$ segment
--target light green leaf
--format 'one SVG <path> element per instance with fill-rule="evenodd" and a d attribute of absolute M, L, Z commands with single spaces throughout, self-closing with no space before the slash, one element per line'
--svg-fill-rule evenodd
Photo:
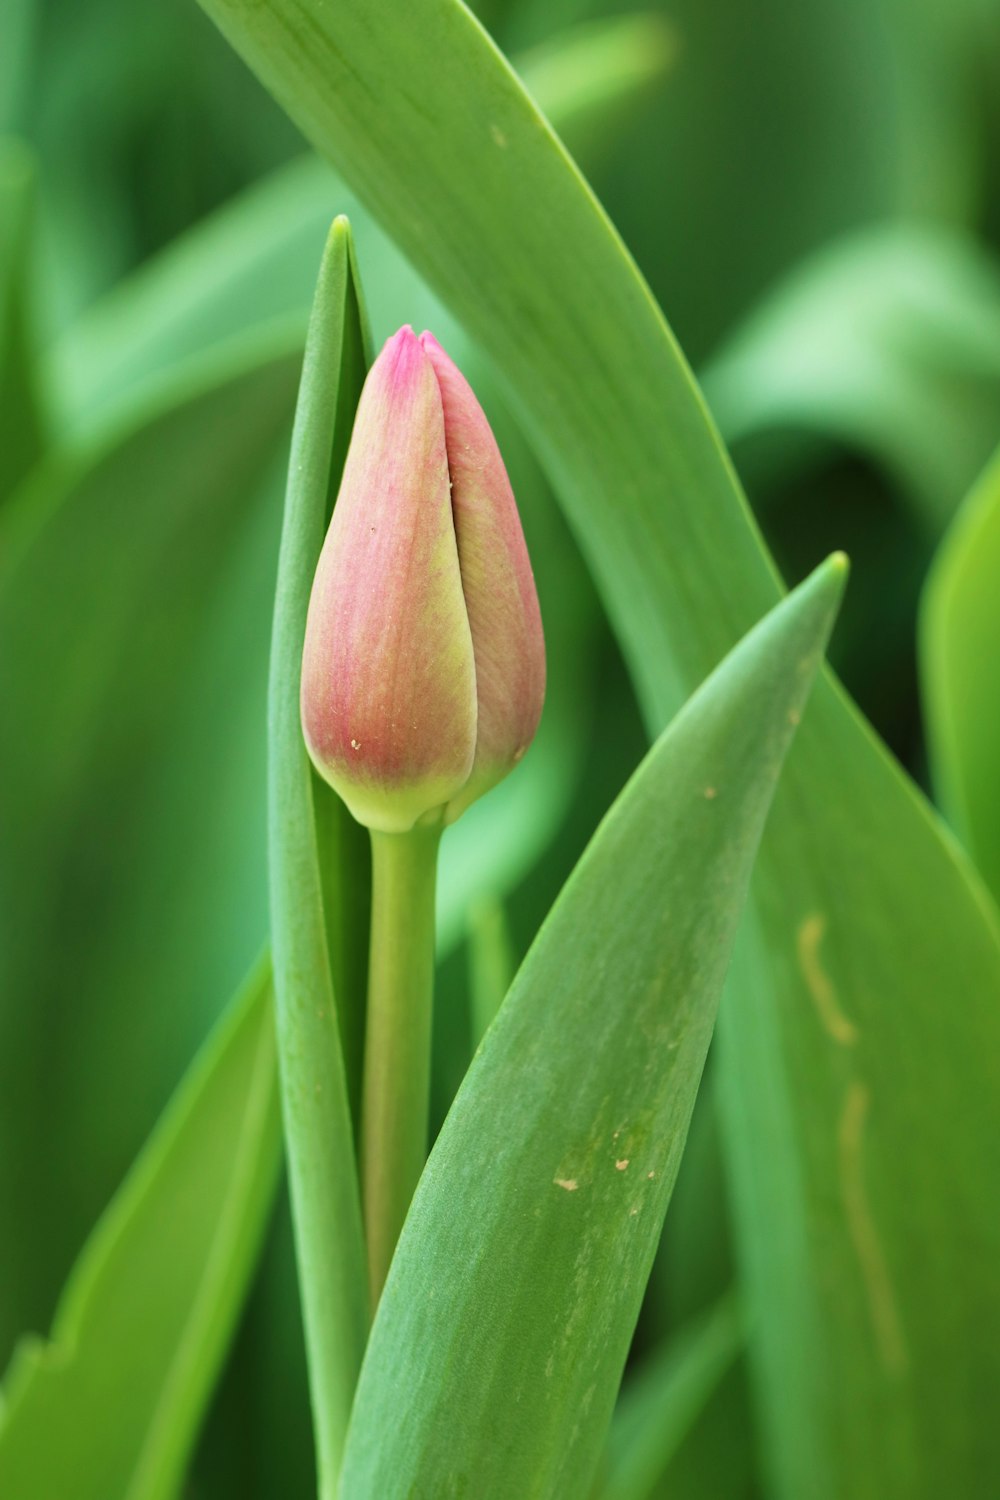
<path fill-rule="evenodd" d="M 21 1345 L 5 1385 L 6 1404 L 0 1424 L 0 1492 L 14 1500 L 167 1500 L 179 1494 L 183 1471 L 250 1280 L 277 1181 L 281 1148 L 269 965 L 262 962 L 197 1057 L 149 1141 L 83 1249 L 59 1304 L 50 1341 L 30 1340 Z"/>
<path fill-rule="evenodd" d="M 356 1500 L 400 1494 L 439 1500 L 472 1494 L 541 1497 L 585 1496 L 594 1477 L 680 1158 L 756 849 L 784 755 L 816 672 L 846 575 L 843 559 L 833 558 L 753 631 L 694 697 L 643 762 L 602 823 L 540 932 L 477 1055 L 435 1145 L 408 1217 L 377 1315 L 352 1416 L 341 1494 Z"/>
<path fill-rule="evenodd" d="M 335 497 L 366 365 L 367 337 L 352 264 L 348 223 L 337 219 L 328 235 L 311 319 L 292 444 L 275 607 L 269 694 L 269 873 L 283 1107 L 321 1493 L 332 1496 L 369 1321 L 366 1262 L 349 1094 L 360 1078 L 368 921 L 358 920 L 357 904 L 367 885 L 366 837 L 333 792 L 313 774 L 300 729 L 299 690 L 307 611 L 314 573 Z"/>
<path fill-rule="evenodd" d="M 722 1084 L 760 1409 L 775 1491 L 787 1500 L 918 1500 L 947 1492 L 976 1496 L 984 1472 L 1000 1467 L 1000 1432 L 976 1404 L 1000 1379 L 1000 1284 L 993 1272 L 1000 1243 L 1000 943 L 997 926 L 951 842 L 836 686 L 822 683 L 778 796 L 754 882 L 753 913 L 736 971 Z M 494 362 L 582 541 L 654 731 L 778 594 L 778 582 L 691 375 L 635 267 L 587 188 L 485 34 L 458 0 L 413 0 L 406 8 L 358 0 L 328 6 L 294 0 L 202 0 L 209 12 L 312 141 L 326 151 Z"/>
<path fill-rule="evenodd" d="M 601 1500 L 649 1500 L 659 1494 L 672 1460 L 739 1356 L 744 1343 L 743 1318 L 736 1298 L 731 1295 L 663 1346 L 625 1384 L 614 1417 L 609 1440 L 606 1477 L 599 1491 Z"/>
<path fill-rule="evenodd" d="M 996 898 L 1000 901 L 1000 449 L 969 494 L 942 546 L 926 587 L 921 620 L 921 662 L 933 775 L 941 802 Z"/>
<path fill-rule="evenodd" d="M 820 251 L 782 281 L 725 344 L 704 373 L 705 394 L 728 442 L 743 442 L 769 432 L 803 430 L 867 453 L 911 497 L 926 529 L 936 536 L 995 443 L 1000 392 L 1000 267 L 969 238 L 940 228 L 895 225 L 863 230 Z"/>

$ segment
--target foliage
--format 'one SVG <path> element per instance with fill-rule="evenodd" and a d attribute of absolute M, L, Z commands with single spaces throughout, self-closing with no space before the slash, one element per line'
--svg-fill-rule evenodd
<path fill-rule="evenodd" d="M 996 3 L 721 6 L 682 0 L 609 15 L 584 0 L 482 0 L 482 27 L 458 1 L 201 0 L 170 0 L 138 26 L 119 0 L 11 0 L 0 64 L 0 772 L 0 1215 L 0 1327 L 8 1372 L 0 1421 L 0 1492 L 152 1500 L 180 1494 L 301 1499 L 335 1493 L 346 1439 L 345 1500 L 399 1493 L 826 1500 L 986 1494 L 1000 1465 L 989 1403 L 999 1375 L 1000 795 L 997 791 L 1000 307 Z M 355 1176 L 370 881 L 367 841 L 309 769 L 297 727 L 297 675 L 306 598 L 366 363 L 402 322 L 430 327 L 469 376 L 495 427 L 521 509 L 546 625 L 549 697 L 537 743 L 513 776 L 447 832 L 439 877 L 432 1151 L 370 1338 Z M 819 679 L 754 853 L 782 753 L 840 584 L 835 563 L 782 603 L 777 568 L 792 583 L 841 545 L 855 564 L 832 659 L 870 724 L 828 673 Z M 292 1266 L 285 1196 L 264 1247 L 279 1142 L 278 1079 L 265 967 L 218 1020 L 271 928 L 299 1285 Z M 702 1074 L 730 944 L 735 945 L 718 1032 Z"/>

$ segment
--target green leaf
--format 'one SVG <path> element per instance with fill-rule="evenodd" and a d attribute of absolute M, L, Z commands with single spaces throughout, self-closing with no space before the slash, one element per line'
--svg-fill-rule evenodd
<path fill-rule="evenodd" d="M 942 545 L 926 586 L 921 619 L 921 662 L 932 767 L 941 803 L 995 896 L 1000 901 L 1000 603 L 1000 453 L 999 449 L 970 493 Z"/>
<path fill-rule="evenodd" d="M 649 1500 L 658 1494 L 672 1461 L 735 1362 L 744 1344 L 743 1318 L 736 1298 L 731 1295 L 667 1343 L 626 1382 L 615 1413 L 608 1446 L 606 1478 L 598 1491 L 602 1500 Z"/>
<path fill-rule="evenodd" d="M 0 402 L 3 414 L 3 440 L 0 444 L 0 504 L 4 501 L 41 456 L 45 445 L 45 423 L 34 363 L 31 293 L 29 270 L 33 238 L 35 166 L 29 149 L 18 141 L 0 139 Z"/>
<path fill-rule="evenodd" d="M 993 1271 L 1000 1243 L 999 932 L 955 847 L 839 689 L 824 681 L 786 771 L 754 880 L 753 907 L 722 1032 L 730 1042 L 721 1079 L 759 1399 L 775 1490 L 789 1500 L 910 1500 L 975 1488 L 1000 1462 L 1000 1429 L 979 1415 L 978 1394 L 997 1383 L 1000 1286 Z M 778 594 L 778 581 L 701 397 L 658 309 L 611 225 L 485 33 L 457 0 L 415 0 L 403 10 L 343 0 L 334 7 L 294 0 L 201 0 L 205 8 L 308 137 L 332 158 L 493 361 L 583 544 L 654 731 Z M 964 995 L 960 1017 L 944 999 Z"/>
<path fill-rule="evenodd" d="M 48 361 L 47 373 L 63 422 L 71 432 L 84 431 L 95 419 L 129 405 L 211 346 L 247 336 L 248 324 L 265 326 L 277 319 L 299 318 L 304 335 L 314 284 L 316 247 L 325 237 L 334 208 L 361 227 L 368 280 L 379 289 L 384 284 L 398 323 L 417 320 L 412 307 L 430 300 L 412 270 L 371 220 L 354 195 L 325 163 L 309 155 L 279 168 L 201 221 L 93 304 L 62 334 Z M 633 106 L 662 76 L 674 53 L 673 39 L 657 16 L 615 16 L 559 34 L 525 57 L 526 76 L 536 96 L 574 140 L 586 161 L 614 145 Z M 430 314 L 425 321 L 440 331 L 440 318 Z"/>
<path fill-rule="evenodd" d="M 269 965 L 262 962 L 197 1057 L 139 1158 L 85 1245 L 60 1301 L 50 1341 L 28 1340 L 19 1349 L 5 1386 L 6 1404 L 0 1424 L 0 1493 L 29 1500 L 168 1500 L 179 1493 L 186 1463 L 249 1283 L 276 1186 L 281 1150 Z"/>
<path fill-rule="evenodd" d="M 911 498 L 926 530 L 937 535 L 995 443 L 1000 392 L 1000 267 L 970 239 L 948 230 L 894 225 L 856 232 L 815 254 L 782 281 L 726 343 L 704 373 L 705 395 L 728 441 L 741 443 L 767 432 L 805 430 L 869 454 Z"/>
<path fill-rule="evenodd" d="M 4 791 L 0 806 L 0 1136 L 20 1142 L 17 1154 L 0 1153 L 0 1216 L 19 1232 L 0 1237 L 0 1349 L 25 1325 L 47 1322 L 68 1262 L 134 1156 L 191 1052 L 261 946 L 267 932 L 264 724 L 268 633 L 287 444 L 301 355 L 285 334 L 233 350 L 93 444 L 53 456 L 7 507 L 0 546 L 0 754 Z M 93 1079 L 104 1078 L 115 1108 L 94 1109 Z M 38 1181 L 61 1185 L 61 1192 L 39 1193 Z"/>
<path fill-rule="evenodd" d="M 982 1393 L 999 1382 L 1000 1285 L 994 1273 L 1000 1234 L 1000 1085 L 1000 944 L 997 926 L 950 840 L 833 682 L 820 684 L 807 727 L 793 751 L 761 853 L 726 1021 L 722 1085 L 758 1400 L 775 1491 L 790 1500 L 916 1500 L 946 1491 L 976 1495 L 983 1474 L 1000 1467 L 1000 1431 L 982 1410 Z M 567 509 L 613 621 L 653 731 L 778 595 L 778 582 L 699 393 L 650 293 L 601 210 L 496 49 L 458 0 L 414 0 L 404 9 L 382 3 L 202 0 L 205 8 L 312 141 L 328 154 L 491 358 Z M 959 1015 L 944 997 L 964 996 Z"/>
<path fill-rule="evenodd" d="M 367 922 L 357 920 L 357 903 L 367 884 L 366 837 L 336 796 L 313 774 L 300 729 L 299 692 L 305 625 L 313 576 L 332 508 L 366 366 L 367 334 L 353 270 L 348 223 L 337 219 L 328 235 L 310 324 L 292 444 L 275 607 L 269 695 L 269 873 L 283 1107 L 321 1493 L 334 1494 L 347 1423 L 369 1323 L 366 1263 L 349 1093 L 360 1077 Z"/>
<path fill-rule="evenodd" d="M 540 932 L 471 1067 L 430 1157 L 408 1217 L 375 1322 L 352 1416 L 341 1493 L 352 1500 L 375 1500 L 390 1493 L 439 1498 L 470 1495 L 584 1496 L 594 1476 L 679 1162 L 756 849 L 784 755 L 816 672 L 846 575 L 843 558 L 833 558 L 753 631 L 694 697 L 643 762 L 602 823 Z"/>

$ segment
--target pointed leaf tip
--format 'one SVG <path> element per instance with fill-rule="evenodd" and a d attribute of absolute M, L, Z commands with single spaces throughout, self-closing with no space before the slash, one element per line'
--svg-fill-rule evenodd
<path fill-rule="evenodd" d="M 590 1490 L 676 1174 L 759 839 L 788 745 L 797 729 L 839 601 L 846 569 L 841 558 L 827 561 L 750 632 L 697 691 L 650 751 L 602 822 L 538 934 L 452 1106 L 413 1201 L 373 1328 L 352 1412 L 341 1493 L 362 1500 L 393 1493 L 458 1494 L 472 1472 L 482 1494 L 585 1495 Z"/>

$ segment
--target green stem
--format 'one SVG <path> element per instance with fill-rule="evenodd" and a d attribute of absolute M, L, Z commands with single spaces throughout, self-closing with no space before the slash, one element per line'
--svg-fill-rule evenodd
<path fill-rule="evenodd" d="M 428 1126 L 432 1008 L 434 968 L 436 868 L 440 829 L 415 829 L 405 834 L 371 833 L 373 876 L 368 1004 L 364 1067 L 362 1131 L 362 1185 L 372 1307 L 377 1305 L 401 1228 L 425 1162 Z"/>

